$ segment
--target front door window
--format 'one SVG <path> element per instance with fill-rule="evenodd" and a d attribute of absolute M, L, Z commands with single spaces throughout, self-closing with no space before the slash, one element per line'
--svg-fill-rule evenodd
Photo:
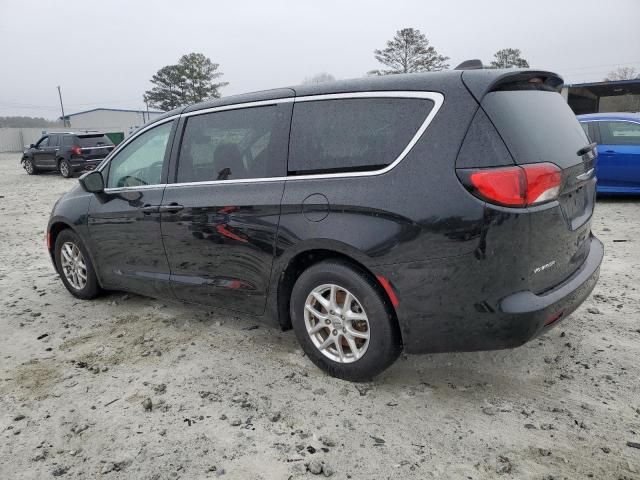
<path fill-rule="evenodd" d="M 168 142 L 173 124 L 173 122 L 167 122 L 143 133 L 123 148 L 110 162 L 107 182 L 107 188 L 135 187 L 149 185 L 156 185 L 161 183 L 162 173 Z"/>

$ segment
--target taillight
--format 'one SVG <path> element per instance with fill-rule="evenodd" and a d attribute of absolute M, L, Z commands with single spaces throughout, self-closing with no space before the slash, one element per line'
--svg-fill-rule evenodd
<path fill-rule="evenodd" d="M 71 149 L 71 153 L 74 155 L 78 155 L 78 156 L 82 155 L 82 151 L 81 147 L 77 146 L 73 146 Z"/>
<path fill-rule="evenodd" d="M 561 181 L 561 168 L 551 163 L 539 163 L 519 166 L 476 169 L 458 169 L 458 174 L 465 186 L 474 194 L 491 203 L 512 207 L 524 207 L 543 203 L 557 199 L 560 191 Z"/>

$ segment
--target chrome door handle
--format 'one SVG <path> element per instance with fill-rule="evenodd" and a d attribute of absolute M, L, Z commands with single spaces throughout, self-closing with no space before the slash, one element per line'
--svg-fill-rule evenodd
<path fill-rule="evenodd" d="M 144 206 L 140 208 L 140 210 L 143 214 L 148 215 L 154 213 L 158 213 L 160 208 L 159 206 L 149 205 L 144 205 Z"/>
<path fill-rule="evenodd" d="M 161 205 L 158 210 L 162 213 L 177 213 L 185 208 L 181 205 L 177 205 L 179 204 L 172 203 L 167 205 Z"/>

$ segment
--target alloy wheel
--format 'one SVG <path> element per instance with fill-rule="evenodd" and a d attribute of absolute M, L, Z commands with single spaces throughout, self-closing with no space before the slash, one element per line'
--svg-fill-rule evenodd
<path fill-rule="evenodd" d="M 68 177 L 69 175 L 69 168 L 67 162 L 63 161 L 61 161 L 59 166 L 60 172 L 63 177 Z"/>
<path fill-rule="evenodd" d="M 62 246 L 60 251 L 61 259 L 61 264 L 64 276 L 70 285 L 77 290 L 81 290 L 86 286 L 87 280 L 87 266 L 82 253 L 78 246 L 72 242 L 65 242 Z"/>
<path fill-rule="evenodd" d="M 24 163 L 24 168 L 28 174 L 32 174 L 34 170 L 34 168 L 33 164 L 30 160 L 26 160 Z"/>
<path fill-rule="evenodd" d="M 366 313 L 360 301 L 350 292 L 341 286 L 333 284 L 324 284 L 312 289 L 305 302 L 304 320 L 307 332 L 314 345 L 324 356 L 338 363 L 352 363 L 360 359 L 366 352 L 369 345 L 370 335 L 370 324 Z"/>

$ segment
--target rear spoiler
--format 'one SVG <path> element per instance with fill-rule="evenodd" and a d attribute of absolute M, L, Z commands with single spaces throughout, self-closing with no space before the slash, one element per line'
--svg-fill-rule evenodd
<path fill-rule="evenodd" d="M 519 69 L 464 69 L 462 72 L 462 81 L 479 103 L 486 94 L 493 91 L 514 90 L 529 90 L 533 89 L 559 92 L 563 84 L 563 79 L 558 74 L 547 71 Z"/>

